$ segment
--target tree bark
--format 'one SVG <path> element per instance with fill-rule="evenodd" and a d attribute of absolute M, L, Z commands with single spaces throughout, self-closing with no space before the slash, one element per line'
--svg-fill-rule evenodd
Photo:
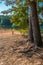
<path fill-rule="evenodd" d="M 29 19 L 29 41 L 34 42 L 33 35 L 32 25 L 31 20 L 31 16 Z"/>
<path fill-rule="evenodd" d="M 29 3 L 30 9 L 31 21 L 32 19 L 31 24 L 32 22 L 32 28 L 33 32 L 34 42 L 35 46 L 42 46 L 42 42 L 41 37 L 39 24 L 37 13 L 37 11 L 36 2 L 33 1 Z"/>

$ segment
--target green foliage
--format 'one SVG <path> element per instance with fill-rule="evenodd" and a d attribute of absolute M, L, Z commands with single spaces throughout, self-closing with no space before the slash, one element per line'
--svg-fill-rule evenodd
<path fill-rule="evenodd" d="M 12 10 L 14 10 L 14 14 L 12 15 L 10 20 L 13 24 L 13 26 L 17 26 L 21 29 L 26 29 L 28 26 L 27 22 L 28 16 L 28 11 L 27 13 L 28 9 L 29 8 L 23 8 L 22 5 L 24 5 L 25 7 L 26 3 L 26 2 L 23 3 L 18 5 L 17 3 L 18 7 L 15 7 L 17 8 Z"/>

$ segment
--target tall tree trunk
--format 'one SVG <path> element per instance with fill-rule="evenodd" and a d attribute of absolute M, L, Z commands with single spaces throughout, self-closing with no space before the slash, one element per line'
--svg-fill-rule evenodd
<path fill-rule="evenodd" d="M 29 19 L 29 40 L 32 42 L 34 42 L 33 35 L 32 25 L 31 20 L 31 16 Z"/>
<path fill-rule="evenodd" d="M 37 11 L 36 2 L 33 1 L 29 3 L 30 5 L 30 12 L 31 18 L 32 22 L 31 20 L 32 26 L 33 34 L 35 46 L 42 46 L 42 42 L 41 37 L 39 24 L 37 13 Z"/>

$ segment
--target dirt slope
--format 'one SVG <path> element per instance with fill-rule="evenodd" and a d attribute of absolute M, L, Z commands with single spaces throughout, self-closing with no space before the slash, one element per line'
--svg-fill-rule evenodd
<path fill-rule="evenodd" d="M 28 47 L 28 48 L 32 45 L 34 45 L 30 43 L 32 42 L 29 42 L 25 43 L 26 39 L 26 36 L 22 36 L 19 34 L 15 34 L 12 36 L 10 32 L 8 36 L 8 33 L 6 33 L 6 36 L 3 32 L 3 36 L 1 32 L 0 31 L 0 65 L 43 65 L 43 48 L 42 48 L 37 52 L 33 52 L 33 51 L 25 53 L 19 53 L 19 52 L 24 50 L 24 49 Z"/>

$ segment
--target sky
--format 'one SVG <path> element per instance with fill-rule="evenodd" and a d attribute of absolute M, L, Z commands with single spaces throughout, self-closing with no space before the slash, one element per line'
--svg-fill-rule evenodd
<path fill-rule="evenodd" d="M 7 10 L 12 7 L 10 6 L 6 6 L 3 1 L 1 4 L 0 2 L 0 12 L 6 10 Z"/>
<path fill-rule="evenodd" d="M 43 2 L 39 2 L 39 7 L 42 7 L 43 6 Z"/>

